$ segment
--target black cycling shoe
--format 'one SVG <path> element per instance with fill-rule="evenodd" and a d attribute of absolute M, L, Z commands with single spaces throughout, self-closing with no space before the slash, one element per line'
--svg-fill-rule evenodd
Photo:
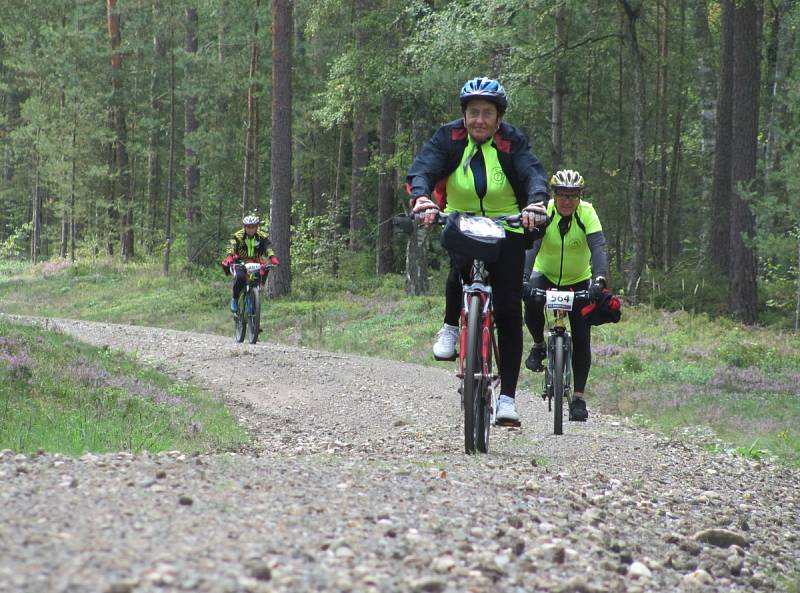
<path fill-rule="evenodd" d="M 534 372 L 544 372 L 544 367 L 542 363 L 546 358 L 546 348 L 543 343 L 541 347 L 534 345 L 531 350 L 530 353 L 525 362 L 525 366 L 530 370 Z"/>
<path fill-rule="evenodd" d="M 588 418 L 588 413 L 584 399 L 580 398 L 574 397 L 569 405 L 569 421 L 586 421 Z"/>

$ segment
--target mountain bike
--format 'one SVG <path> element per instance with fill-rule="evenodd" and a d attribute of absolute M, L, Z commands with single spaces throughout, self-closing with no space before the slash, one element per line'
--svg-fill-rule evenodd
<path fill-rule="evenodd" d="M 262 264 L 255 262 L 237 262 L 231 265 L 231 273 L 235 276 L 237 270 L 244 270 L 246 274 L 246 283 L 239 297 L 237 311 L 234 315 L 234 337 L 237 342 L 243 342 L 246 335 L 250 344 L 256 344 L 260 331 L 261 295 L 261 277 L 260 272 Z M 265 267 L 269 270 L 276 266 L 268 263 Z"/>
<path fill-rule="evenodd" d="M 548 402 L 548 411 L 553 411 L 554 427 L 554 435 L 563 435 L 563 408 L 565 399 L 568 407 L 572 400 L 572 339 L 571 332 L 566 329 L 566 322 L 569 313 L 573 308 L 575 301 L 581 299 L 588 299 L 589 291 L 562 291 L 554 289 L 541 289 L 537 288 L 533 290 L 536 296 L 545 298 L 545 309 L 552 312 L 552 324 L 548 318 L 548 327 L 546 345 L 546 364 L 544 373 L 542 399 Z"/>
<path fill-rule="evenodd" d="M 488 452 L 488 440 L 491 425 L 495 422 L 500 379 L 498 373 L 493 371 L 493 361 L 499 361 L 499 352 L 494 323 L 492 290 L 486 263 L 480 254 L 483 250 L 483 245 L 476 248 L 466 247 L 458 254 L 466 258 L 467 252 L 473 255 L 468 278 L 462 281 L 462 308 L 460 318 L 460 342 L 457 377 L 461 379 L 460 387 L 462 410 L 464 414 L 464 441 L 466 453 Z M 477 233 L 476 237 L 488 229 L 488 234 L 493 236 L 474 239 L 480 242 L 495 244 L 499 251 L 499 241 L 506 235 L 501 223 L 505 222 L 511 227 L 520 227 L 520 215 L 491 218 L 470 216 L 462 213 L 452 213 L 461 217 Z M 445 225 L 452 217 L 440 213 L 437 219 L 438 224 Z M 442 245 L 451 250 L 443 238 Z"/>

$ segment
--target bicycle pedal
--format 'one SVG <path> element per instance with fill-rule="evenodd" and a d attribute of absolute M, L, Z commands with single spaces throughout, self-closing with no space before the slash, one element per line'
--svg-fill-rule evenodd
<path fill-rule="evenodd" d="M 458 353 L 453 353 L 455 354 L 451 357 L 438 357 L 440 356 L 433 355 L 434 360 L 439 361 L 454 361 L 458 359 Z"/>

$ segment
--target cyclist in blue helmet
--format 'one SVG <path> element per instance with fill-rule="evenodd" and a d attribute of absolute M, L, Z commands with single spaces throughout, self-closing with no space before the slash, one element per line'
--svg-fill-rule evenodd
<path fill-rule="evenodd" d="M 421 216 L 423 224 L 432 225 L 439 210 L 470 212 L 490 217 L 522 213 L 524 229 L 508 229 L 502 245 L 499 261 L 489 265 L 499 346 L 501 354 L 498 364 L 501 380 L 501 391 L 496 418 L 500 424 L 520 424 L 515 398 L 522 356 L 522 275 L 526 246 L 531 243 L 535 214 L 543 215 L 549 194 L 544 169 L 531 150 L 524 132 L 502 121 L 509 105 L 506 91 L 499 81 L 484 76 L 467 80 L 459 93 L 462 117 L 439 128 L 417 156 L 408 171 L 407 186 L 413 212 Z M 434 358 L 442 360 L 453 360 L 459 335 L 458 327 L 461 304 L 461 278 L 468 276 L 470 264 L 451 257 L 450 271 L 446 284 L 446 306 L 444 322 L 433 348 Z"/>

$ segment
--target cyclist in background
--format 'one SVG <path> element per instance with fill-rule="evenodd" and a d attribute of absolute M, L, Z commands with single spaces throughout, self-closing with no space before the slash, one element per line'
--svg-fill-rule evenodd
<path fill-rule="evenodd" d="M 231 274 L 230 265 L 238 261 L 247 262 L 257 262 L 261 264 L 261 286 L 265 283 L 268 271 L 266 267 L 268 262 L 277 267 L 279 261 L 271 248 L 271 243 L 267 235 L 259 229 L 260 220 L 257 215 L 251 214 L 242 219 L 243 228 L 234 233 L 229 243 L 226 257 L 221 264 L 226 274 Z M 247 282 L 245 270 L 236 269 L 232 290 L 232 298 L 230 304 L 230 308 L 233 313 L 238 313 L 238 300 L 241 292 Z"/>
<path fill-rule="evenodd" d="M 596 300 L 601 290 L 607 287 L 608 266 L 604 235 L 599 218 L 592 205 L 581 199 L 585 182 L 579 172 L 572 170 L 560 170 L 549 179 L 554 198 L 547 204 L 548 223 L 543 235 L 526 254 L 524 274 L 525 323 L 535 342 L 526 361 L 526 367 L 537 373 L 545 370 L 542 363 L 546 356 L 546 346 L 544 342 L 544 298 L 534 295 L 534 289 L 554 288 L 577 291 L 589 290 L 589 301 Z M 591 338 L 590 325 L 581 313 L 581 306 L 575 303 L 569 315 L 573 344 L 574 397 L 570 405 L 569 420 L 584 421 L 589 417 L 583 395 L 591 364 Z"/>
<path fill-rule="evenodd" d="M 534 214 L 542 216 L 548 193 L 544 170 L 530 149 L 527 138 L 520 130 L 502 121 L 508 105 L 505 89 L 497 80 L 479 76 L 466 82 L 459 93 L 463 117 L 440 127 L 414 160 L 407 175 L 407 188 L 413 213 L 421 216 L 423 225 L 432 225 L 439 210 L 466 212 L 488 217 L 522 214 L 522 225 L 529 230 L 534 229 Z M 526 238 L 522 229 L 506 228 L 506 237 L 502 242 L 499 261 L 487 266 L 490 274 L 500 354 L 498 364 L 501 382 L 496 418 L 499 423 L 519 424 L 519 416 L 514 402 L 522 355 L 521 290 Z M 446 307 L 444 323 L 433 349 L 436 359 L 453 359 L 458 338 L 462 291 L 461 279 L 468 277 L 471 261 L 458 261 L 451 256 L 450 271 L 446 285 Z"/>

